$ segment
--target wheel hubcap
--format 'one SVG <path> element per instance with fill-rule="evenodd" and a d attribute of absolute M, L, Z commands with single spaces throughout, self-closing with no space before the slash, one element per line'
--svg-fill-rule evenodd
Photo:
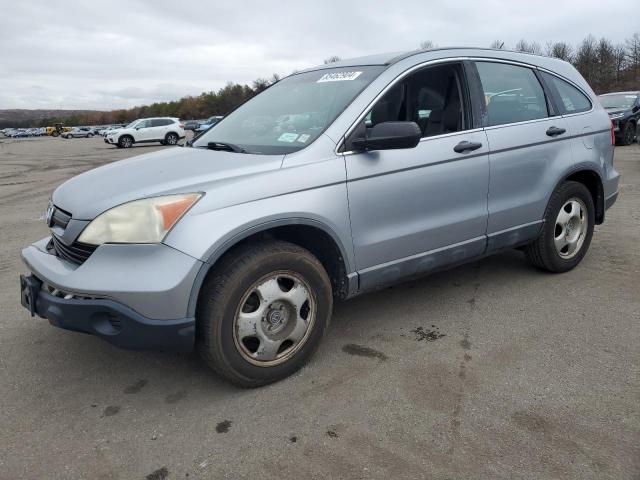
<path fill-rule="evenodd" d="M 316 309 L 314 298 L 306 281 L 294 272 L 284 271 L 270 274 L 257 281 L 245 293 L 237 310 L 234 321 L 234 342 L 240 354 L 249 362 L 258 366 L 272 366 L 285 362 L 303 346 L 306 341 L 315 321 Z"/>
<path fill-rule="evenodd" d="M 574 257 L 580 250 L 584 242 L 588 226 L 587 209 L 583 201 L 577 198 L 570 198 L 562 207 L 559 212 L 555 223 L 554 236 L 554 243 L 557 253 L 564 259 L 568 259 Z"/>

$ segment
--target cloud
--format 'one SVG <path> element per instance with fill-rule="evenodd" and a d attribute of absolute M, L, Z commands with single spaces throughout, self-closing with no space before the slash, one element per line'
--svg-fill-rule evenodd
<path fill-rule="evenodd" d="M 482 1 L 406 0 L 400 3 L 365 1 L 284 2 L 268 3 L 257 1 L 178 3 L 166 0 L 146 1 L 113 0 L 102 4 L 70 0 L 65 2 L 11 2 L 4 6 L 0 22 L 0 44 L 4 46 L 0 59 L 0 108 L 42 108 L 113 109 L 167 100 L 220 88 L 230 81 L 244 83 L 276 73 L 285 74 L 317 64 L 333 54 L 345 58 L 382 52 L 414 49 L 425 39 L 442 46 L 487 46 L 497 38 L 513 46 L 521 37 L 544 45 L 548 41 L 566 41 L 576 44 L 588 33 L 620 42 L 638 28 L 634 15 L 619 15 L 615 22 L 602 22 L 602 4 L 575 0 L 526 2 Z"/>

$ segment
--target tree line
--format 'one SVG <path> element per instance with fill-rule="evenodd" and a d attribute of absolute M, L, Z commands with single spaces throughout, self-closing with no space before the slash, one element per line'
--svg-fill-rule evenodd
<path fill-rule="evenodd" d="M 597 94 L 613 91 L 630 90 L 640 90 L 640 31 L 620 43 L 615 43 L 605 38 L 596 39 L 593 35 L 589 35 L 575 46 L 565 42 L 549 42 L 543 46 L 536 42 L 523 39 L 510 47 L 500 40 L 496 40 L 489 46 L 499 49 L 508 49 L 558 58 L 572 63 L 585 78 Z M 15 126 L 45 126 L 60 122 L 70 125 L 104 125 L 116 123 L 126 123 L 139 118 L 159 116 L 170 116 L 185 119 L 203 119 L 213 115 L 225 115 L 280 79 L 279 74 L 274 74 L 269 78 L 258 78 L 249 84 L 230 83 L 216 91 L 204 92 L 197 96 L 187 96 L 175 101 L 153 103 L 149 105 L 103 112 L 94 112 L 62 118 L 45 118 L 34 121 L 25 121 L 25 125 L 11 125 Z M 437 47 L 432 41 L 423 41 L 418 49 L 425 49 Z M 323 63 L 332 63 L 342 59 L 337 56 L 330 56 Z"/>

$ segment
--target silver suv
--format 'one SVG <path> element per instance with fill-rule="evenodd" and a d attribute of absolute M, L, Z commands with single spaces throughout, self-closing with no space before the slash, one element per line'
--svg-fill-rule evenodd
<path fill-rule="evenodd" d="M 54 191 L 46 216 L 52 235 L 24 249 L 22 255 L 32 275 L 21 277 L 22 304 L 57 327 L 91 333 L 123 348 L 197 350 L 214 370 L 238 385 L 252 387 L 282 379 L 300 368 L 312 356 L 328 326 L 334 299 L 342 299 L 518 246 L 538 269 L 562 273 L 575 267 L 586 254 L 594 229 L 617 198 L 619 175 L 613 167 L 614 140 L 611 121 L 587 83 L 570 64 L 550 58 L 513 52 L 462 48 L 380 55 L 325 65 L 292 74 L 243 105 L 186 148 L 174 148 L 103 166 L 69 180 Z"/>

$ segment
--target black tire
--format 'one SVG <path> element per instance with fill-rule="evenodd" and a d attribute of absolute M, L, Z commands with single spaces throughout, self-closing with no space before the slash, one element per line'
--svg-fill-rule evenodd
<path fill-rule="evenodd" d="M 74 137 L 74 135 L 70 134 L 69 134 L 65 137 L 68 139 L 73 139 Z"/>
<path fill-rule="evenodd" d="M 118 146 L 121 148 L 130 148 L 133 146 L 134 140 L 130 135 L 122 135 L 118 140 Z"/>
<path fill-rule="evenodd" d="M 92 138 L 93 136 L 92 132 L 91 134 L 90 132 L 88 135 L 87 133 L 87 138 Z"/>
<path fill-rule="evenodd" d="M 50 134 L 54 137 L 58 137 L 60 135 L 59 132 L 55 131 Z"/>
<path fill-rule="evenodd" d="M 632 144 L 636 137 L 636 126 L 633 122 L 629 121 L 625 124 L 622 134 L 622 136 L 620 139 L 620 145 L 627 146 Z"/>
<path fill-rule="evenodd" d="M 206 280 L 201 290 L 197 310 L 196 345 L 200 355 L 213 370 L 233 384 L 246 388 L 254 388 L 280 380 L 299 370 L 315 352 L 325 332 L 331 316 L 333 301 L 331 284 L 323 265 L 308 251 L 291 243 L 279 241 L 265 241 L 238 247 L 223 258 Z M 236 343 L 235 324 L 236 315 L 255 284 L 270 275 L 277 275 L 283 271 L 294 272 L 307 283 L 315 306 L 315 317 L 303 340 L 299 342 L 290 357 L 275 365 L 259 366 L 246 359 L 241 346 Z"/>
<path fill-rule="evenodd" d="M 161 140 L 160 143 L 160 144 L 164 146 L 165 145 L 167 145 L 165 140 Z"/>
<path fill-rule="evenodd" d="M 179 139 L 178 135 L 175 133 L 171 132 L 166 134 L 165 139 L 165 145 L 173 146 L 177 144 Z"/>
<path fill-rule="evenodd" d="M 547 271 L 557 273 L 565 272 L 577 266 L 584 257 L 589 247 L 593 233 L 595 221 L 595 211 L 593 199 L 590 192 L 583 184 L 572 181 L 567 181 L 562 184 L 552 195 L 546 210 L 542 230 L 538 238 L 533 242 L 525 247 L 524 251 L 528 259 L 534 266 Z M 556 247 L 554 241 L 556 230 L 556 220 L 564 205 L 573 198 L 580 199 L 586 208 L 585 219 L 587 223 L 584 238 L 579 248 L 571 258 L 563 258 Z"/>

